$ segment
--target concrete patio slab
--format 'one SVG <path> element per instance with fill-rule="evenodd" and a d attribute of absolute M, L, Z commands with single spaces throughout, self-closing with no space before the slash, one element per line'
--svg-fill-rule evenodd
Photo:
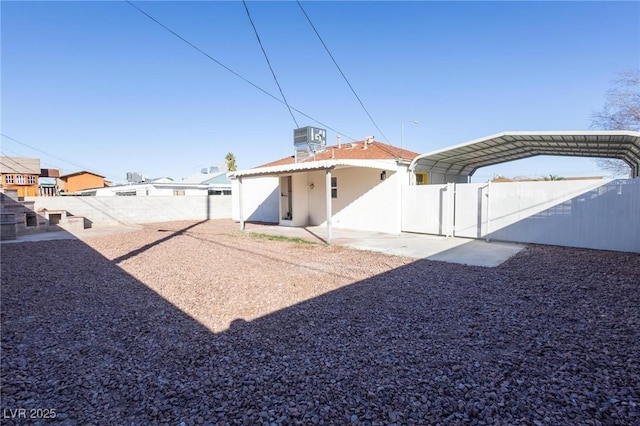
<path fill-rule="evenodd" d="M 487 242 L 483 240 L 408 233 L 393 234 L 339 229 L 333 229 L 331 243 L 361 250 L 366 250 L 419 259 L 425 259 L 476 266 L 491 267 L 498 266 L 508 259 L 522 250 L 525 246 L 521 244 L 498 242 Z M 324 243 L 327 239 L 326 228 L 322 226 L 304 227 L 287 227 L 275 225 L 251 224 L 246 224 L 245 232 L 252 232 L 286 236 L 292 238 L 301 238 L 313 242 Z"/>

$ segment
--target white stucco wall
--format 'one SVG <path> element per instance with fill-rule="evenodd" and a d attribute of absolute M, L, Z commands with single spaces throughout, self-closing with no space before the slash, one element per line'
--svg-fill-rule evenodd
<path fill-rule="evenodd" d="M 332 225 L 337 228 L 383 232 L 388 233 L 399 233 L 401 229 L 401 188 L 409 179 L 407 166 L 398 166 L 396 172 L 386 171 L 386 180 L 380 180 L 381 169 L 358 167 L 339 168 L 332 170 L 331 176 L 338 179 L 338 198 L 332 200 Z M 274 222 L 289 226 L 326 225 L 326 170 L 291 173 L 293 193 L 292 206 L 292 220 L 282 220 L 280 187 L 280 177 L 286 177 L 286 173 L 279 177 L 243 177 L 243 203 L 244 219 L 250 221 Z M 233 211 L 232 218 L 239 221 L 239 188 L 237 179 L 232 181 Z M 395 167 L 395 161 L 389 161 L 389 167 Z"/>
<path fill-rule="evenodd" d="M 308 190 L 308 212 L 309 224 L 314 226 L 322 224 L 326 222 L 326 171 L 314 171 L 309 173 L 307 177 L 309 186 L 313 184 L 314 188 Z"/>
<path fill-rule="evenodd" d="M 242 177 L 243 205 L 243 212 L 244 220 L 249 221 L 277 223 L 279 219 L 279 177 L 263 176 L 261 177 Z M 240 221 L 239 206 L 239 186 L 238 179 L 232 179 L 232 218 L 236 221 Z"/>
<path fill-rule="evenodd" d="M 337 228 L 393 233 L 400 233 L 401 222 L 399 205 L 400 195 L 400 183 L 407 179 L 404 170 L 393 172 L 387 171 L 385 180 L 380 179 L 381 170 L 364 168 L 335 169 L 331 175 L 338 178 L 338 199 L 332 199 L 332 206 L 333 216 L 332 225 Z M 321 203 L 313 206 L 313 210 L 325 211 L 324 197 Z"/>
<path fill-rule="evenodd" d="M 295 173 L 291 175 L 292 177 L 293 203 L 292 209 L 293 215 L 292 226 L 305 226 L 309 225 L 309 206 L 308 202 L 310 189 L 309 190 L 308 177 L 308 173 Z"/>

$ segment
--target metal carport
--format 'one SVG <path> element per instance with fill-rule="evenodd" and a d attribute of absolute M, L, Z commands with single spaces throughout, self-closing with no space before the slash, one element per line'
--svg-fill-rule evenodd
<path fill-rule="evenodd" d="M 640 176 L 640 132 L 630 131 L 506 131 L 451 147 L 423 154 L 415 158 L 410 165 L 409 171 L 435 173 L 445 175 L 472 176 L 478 168 L 540 155 L 607 158 L 620 159 L 630 166 L 632 178 Z"/>

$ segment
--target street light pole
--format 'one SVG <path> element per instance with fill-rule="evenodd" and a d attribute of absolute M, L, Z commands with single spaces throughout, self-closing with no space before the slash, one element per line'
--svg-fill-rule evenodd
<path fill-rule="evenodd" d="M 400 146 L 401 148 L 403 147 L 404 135 L 404 124 L 405 124 L 402 120 L 401 125 L 401 142 Z M 420 123 L 416 120 L 412 120 L 408 122 L 410 123 L 417 124 Z"/>

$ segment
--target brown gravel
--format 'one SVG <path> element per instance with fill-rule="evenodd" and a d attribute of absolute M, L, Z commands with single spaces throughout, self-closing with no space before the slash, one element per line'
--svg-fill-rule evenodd
<path fill-rule="evenodd" d="M 640 255 L 533 245 L 495 269 L 402 258 L 341 248 L 259 239 L 237 232 L 237 225 L 229 221 L 159 223 L 133 233 L 78 240 L 50 241 L 2 245 L 2 373 L 2 424 L 46 424 L 52 420 L 38 419 L 55 410 L 55 422 L 67 424 L 337 424 L 413 424 L 640 425 Z M 15 417 L 22 408 L 27 419 Z"/>

